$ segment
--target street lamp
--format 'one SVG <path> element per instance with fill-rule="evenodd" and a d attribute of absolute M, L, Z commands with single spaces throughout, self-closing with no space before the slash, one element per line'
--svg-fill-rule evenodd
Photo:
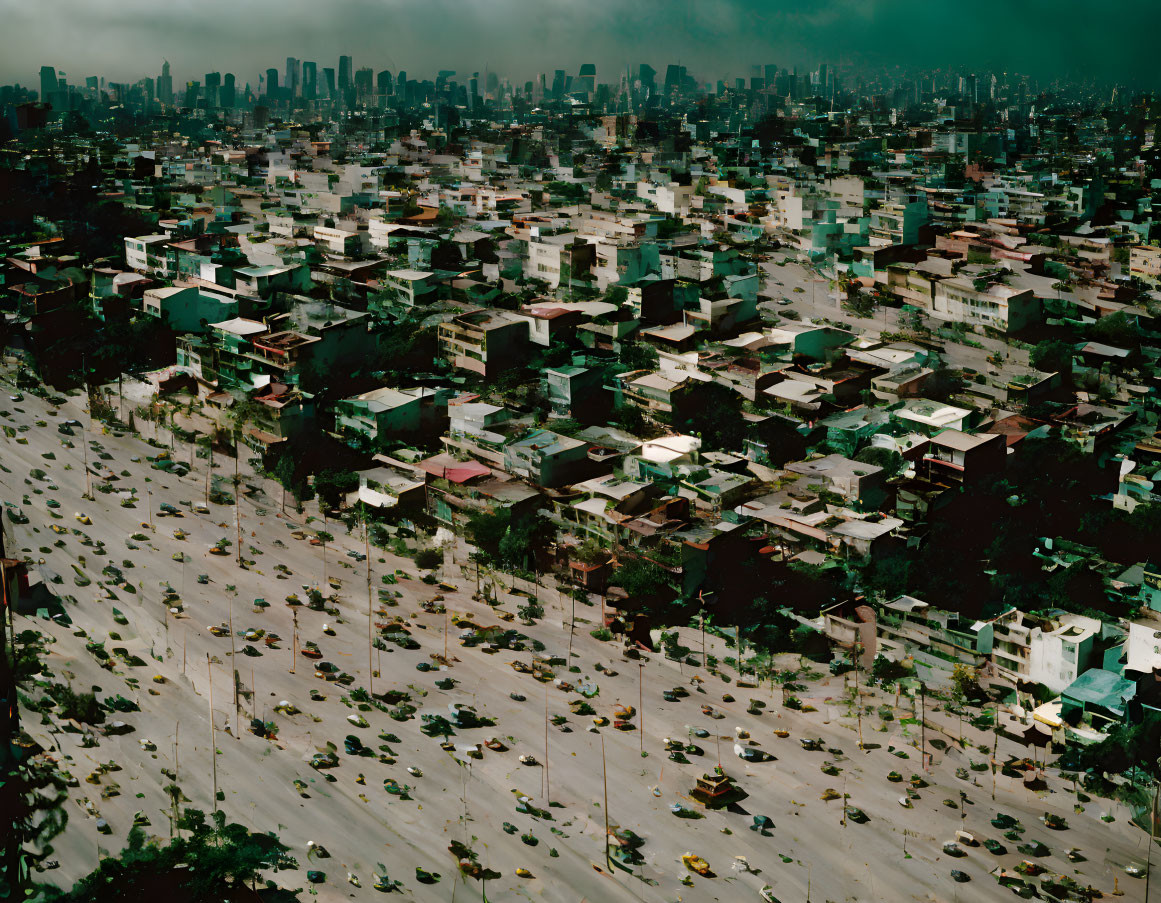
<path fill-rule="evenodd" d="M 1154 777 L 1154 795 L 1150 813 L 1149 841 L 1147 851 L 1144 903 L 1148 903 L 1150 886 L 1151 860 L 1151 852 L 1154 843 L 1158 801 L 1158 797 L 1161 792 L 1161 781 Z M 1161 775 L 1161 757 L 1157 761 L 1157 773 Z"/>

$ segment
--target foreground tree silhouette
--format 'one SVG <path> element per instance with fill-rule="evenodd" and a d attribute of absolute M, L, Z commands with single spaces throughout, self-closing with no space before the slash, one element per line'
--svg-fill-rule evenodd
<path fill-rule="evenodd" d="M 186 809 L 176 824 L 179 834 L 165 846 L 148 840 L 139 827 L 131 830 L 126 847 L 119 856 L 103 859 L 98 868 L 78 882 L 71 891 L 47 895 L 48 901 L 97 901 L 136 901 L 155 898 L 164 894 L 186 903 L 204 903 L 226 899 L 244 899 L 247 889 L 253 890 L 261 874 L 265 871 L 297 867 L 297 862 L 288 855 L 288 849 L 275 835 L 254 833 L 243 825 L 227 822 L 224 811 L 215 812 L 209 818 L 200 810 Z"/>
<path fill-rule="evenodd" d="M 67 784 L 55 766 L 43 759 L 30 757 L 39 748 L 17 742 L 5 741 L 7 753 L 0 783 L 0 809 L 5 815 L 0 826 L 0 845 L 3 849 L 3 860 L 0 864 L 0 899 L 19 899 L 21 891 L 30 884 L 30 866 L 45 859 L 54 851 L 50 841 L 62 832 L 67 822 L 67 813 L 63 806 L 67 798 Z"/>

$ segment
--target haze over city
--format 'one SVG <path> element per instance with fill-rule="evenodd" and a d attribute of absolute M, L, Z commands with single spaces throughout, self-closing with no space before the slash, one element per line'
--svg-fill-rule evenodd
<path fill-rule="evenodd" d="M 375 68 L 405 69 L 426 77 L 441 69 L 464 71 L 490 69 L 520 81 L 546 70 L 595 62 L 607 78 L 639 62 L 681 62 L 708 81 L 733 76 L 750 63 L 773 60 L 788 66 L 816 65 L 821 60 L 877 68 L 955 68 L 960 66 L 1025 72 L 1046 80 L 1079 77 L 1157 85 L 1151 49 L 1161 24 L 1161 7 L 1149 0 L 1115 0 L 1096 9 L 1089 0 L 981 0 L 968 6 L 909 0 L 648 0 L 644 2 L 544 0 L 263 0 L 155 3 L 148 0 L 57 0 L 35 3 L 0 0 L 8 40 L 0 65 L 0 78 L 22 81 L 47 61 L 79 77 L 98 73 L 118 81 L 140 78 L 146 56 L 168 58 L 182 79 L 213 69 L 236 72 L 242 84 L 285 55 L 322 60 L 348 54 Z"/>

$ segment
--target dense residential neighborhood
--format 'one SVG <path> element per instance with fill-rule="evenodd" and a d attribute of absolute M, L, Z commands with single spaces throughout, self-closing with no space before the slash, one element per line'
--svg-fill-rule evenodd
<path fill-rule="evenodd" d="M 320 521 L 324 572 L 331 528 L 439 567 L 460 555 L 495 578 L 578 597 L 592 637 L 634 656 L 650 653 L 773 688 L 779 655 L 801 654 L 824 670 L 939 699 L 962 719 L 986 708 L 996 735 L 1102 782 L 1155 770 L 1161 724 L 1161 228 L 1152 215 L 1161 195 L 1156 96 L 969 70 L 906 75 L 754 65 L 749 77 L 703 84 L 681 65 L 549 73 L 527 82 L 443 72 L 433 80 L 359 67 L 344 56 L 336 70 L 293 59 L 249 85 L 215 72 L 177 88 L 168 69 L 132 84 L 69 81 L 45 65 L 39 89 L 0 87 L 0 337 L 16 394 L 82 393 L 96 433 L 139 434 L 191 483 L 192 504 L 242 506 L 238 467 L 281 486 L 271 511 Z M 15 597 L 52 588 L 31 553 L 9 541 L 6 575 Z M 732 668 L 681 642 L 708 630 L 731 656 Z M 246 565 L 240 512 L 236 537 L 209 549 Z M 35 444 L 4 419 L 6 441 Z M 529 624 L 546 615 L 537 601 L 521 615 Z"/>

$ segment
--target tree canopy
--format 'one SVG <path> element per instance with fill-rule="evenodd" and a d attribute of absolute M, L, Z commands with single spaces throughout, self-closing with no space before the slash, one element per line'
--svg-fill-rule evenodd
<path fill-rule="evenodd" d="M 200 810 L 186 808 L 174 826 L 179 834 L 166 845 L 147 840 L 143 831 L 135 826 L 130 832 L 127 845 L 119 856 L 102 859 L 97 869 L 80 880 L 70 892 L 57 895 L 55 900 L 83 902 L 135 901 L 163 896 L 179 899 L 184 903 L 212 903 L 229 896 L 238 887 L 252 885 L 263 872 L 283 867 L 294 868 L 297 864 L 288 854 L 288 849 L 275 835 L 255 833 L 241 824 L 227 822 L 225 812 L 214 812 L 209 818 Z"/>

